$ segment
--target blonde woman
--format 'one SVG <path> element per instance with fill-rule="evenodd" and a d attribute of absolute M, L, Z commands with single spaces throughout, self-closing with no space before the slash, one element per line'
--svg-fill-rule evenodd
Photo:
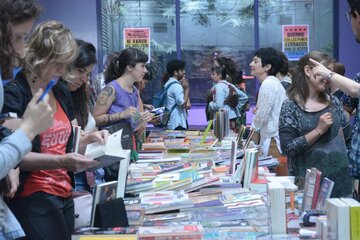
<path fill-rule="evenodd" d="M 34 139 L 32 151 L 24 157 L 20 167 L 21 172 L 20 176 L 21 184 L 16 196 L 9 204 L 24 230 L 28 239 L 70 239 L 74 228 L 74 207 L 71 195 L 72 187 L 73 171 L 80 171 L 95 165 L 96 162 L 76 153 L 71 153 L 73 136 L 71 119 L 74 119 L 71 96 L 66 86 L 59 81 L 49 93 L 49 102 L 54 112 L 54 121 L 53 125 Z M 25 53 L 23 70 L 16 75 L 15 80 L 9 83 L 5 88 L 4 112 L 16 112 L 21 118 L 32 95 L 41 88 L 45 88 L 49 81 L 64 74 L 68 64 L 74 60 L 77 55 L 76 44 L 71 33 L 62 23 L 50 21 L 38 25 L 30 37 L 25 49 Z M 11 125 L 16 129 L 16 122 L 12 121 Z M 83 140 L 82 145 L 87 144 Z"/>

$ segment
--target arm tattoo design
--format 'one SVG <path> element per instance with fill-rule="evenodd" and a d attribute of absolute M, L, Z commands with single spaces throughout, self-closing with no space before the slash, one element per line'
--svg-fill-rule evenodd
<path fill-rule="evenodd" d="M 98 104 L 103 106 L 106 105 L 109 98 L 114 92 L 113 87 L 109 86 L 106 86 L 108 87 L 104 87 L 106 88 L 102 90 L 98 98 L 97 102 Z"/>

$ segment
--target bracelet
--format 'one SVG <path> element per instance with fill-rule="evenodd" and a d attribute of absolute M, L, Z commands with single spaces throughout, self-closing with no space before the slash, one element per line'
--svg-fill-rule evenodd
<path fill-rule="evenodd" d="M 335 73 L 334 72 L 330 72 L 327 76 L 327 80 L 330 81 L 332 80 L 332 78 Z"/>
<path fill-rule="evenodd" d="M 321 136 L 321 134 L 316 128 L 314 129 L 318 135 L 319 136 Z"/>

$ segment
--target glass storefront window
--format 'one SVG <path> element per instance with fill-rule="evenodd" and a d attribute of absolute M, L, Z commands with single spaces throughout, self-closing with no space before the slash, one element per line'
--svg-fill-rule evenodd
<path fill-rule="evenodd" d="M 206 103 L 206 90 L 210 89 L 212 85 L 212 81 L 210 77 L 212 67 L 214 62 L 214 58 L 224 56 L 232 58 L 236 62 L 238 70 L 246 69 L 255 46 L 254 39 L 254 21 L 252 15 L 243 14 L 245 9 L 249 6 L 249 1 L 208 1 L 206 0 L 198 1 L 185 0 L 181 2 L 180 21 L 180 25 L 182 57 L 187 63 L 187 74 L 190 84 L 190 94 L 192 103 Z"/>
<path fill-rule="evenodd" d="M 175 23 L 175 0 L 169 0 L 154 1 L 148 0 L 130 0 L 126 1 L 104 0 L 101 2 L 102 12 L 102 32 L 103 52 L 108 54 L 114 51 L 119 51 L 123 50 L 123 28 L 150 27 L 151 45 L 151 61 L 148 65 L 150 80 L 142 95 L 144 102 L 151 102 L 152 97 L 154 92 L 160 88 L 162 75 L 166 71 L 165 67 L 167 61 L 176 57 L 176 47 L 175 40 L 176 36 Z"/>
<path fill-rule="evenodd" d="M 111 52 L 123 50 L 123 28 L 128 27 L 151 27 L 151 62 L 149 66 L 151 80 L 143 94 L 144 102 L 150 102 L 155 91 L 161 87 L 161 78 L 167 62 L 180 56 L 187 63 L 186 70 L 190 85 L 190 95 L 192 104 L 206 104 L 206 91 L 212 86 L 210 75 L 215 57 L 225 56 L 234 59 L 239 69 L 244 71 L 244 75 L 249 75 L 249 64 L 257 47 L 272 47 L 281 51 L 282 41 L 282 25 L 299 24 L 307 24 L 309 28 L 309 34 L 310 50 L 320 50 L 333 56 L 333 0 L 327 0 L 318 1 L 312 0 L 212 0 L 128 0 L 124 1 L 114 0 L 101 0 L 101 11 L 102 15 L 101 26 L 101 51 L 104 57 Z M 246 84 L 246 90 L 250 98 L 250 102 L 254 105 L 258 84 L 256 79 L 247 79 Z M 179 1 L 180 23 L 180 31 L 176 34 L 176 1 Z M 180 36 L 180 46 L 181 52 L 177 53 L 176 36 Z M 256 11 L 258 15 L 258 21 L 255 21 Z M 255 36 L 258 28 L 258 41 Z"/>

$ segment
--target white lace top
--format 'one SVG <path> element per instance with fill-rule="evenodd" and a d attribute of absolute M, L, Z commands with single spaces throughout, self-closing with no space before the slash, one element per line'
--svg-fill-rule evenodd
<path fill-rule="evenodd" d="M 256 130 L 260 130 L 261 142 L 262 142 L 269 138 L 279 136 L 278 128 L 280 112 L 282 105 L 283 101 L 287 98 L 285 90 L 281 83 L 279 79 L 273 76 L 268 76 L 263 82 L 260 87 L 258 96 L 257 105 L 256 104 L 257 110 L 252 122 L 252 127 Z"/>

